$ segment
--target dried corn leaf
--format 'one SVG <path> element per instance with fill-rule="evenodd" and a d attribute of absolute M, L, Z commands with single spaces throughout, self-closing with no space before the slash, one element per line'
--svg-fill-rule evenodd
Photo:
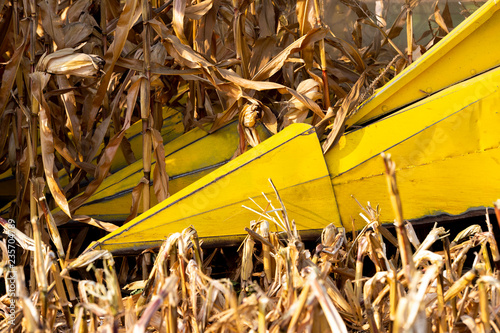
<path fill-rule="evenodd" d="M 318 300 L 324 312 L 330 326 L 332 332 L 348 332 L 345 324 L 337 309 L 334 305 L 329 297 L 327 297 L 327 292 L 315 273 L 310 273 L 307 281 L 310 286 L 315 296 Z"/>
<path fill-rule="evenodd" d="M 451 28 L 453 28 L 453 24 L 451 20 L 451 17 L 447 1 L 442 15 L 438 6 L 438 2 L 436 2 L 434 8 L 434 18 L 440 29 L 442 29 L 446 34 L 450 32 Z"/>
<path fill-rule="evenodd" d="M 184 13 L 185 17 L 186 17 L 193 20 L 198 20 L 202 18 L 213 6 L 213 0 L 205 0 L 190 6 L 186 7 Z"/>
<path fill-rule="evenodd" d="M 314 0 L 297 0 L 296 11 L 297 19 L 300 28 L 300 32 L 302 36 L 312 30 L 317 24 L 317 14 L 315 8 L 315 4 Z M 302 51 L 302 57 L 306 65 L 306 69 L 310 69 L 312 68 L 314 48 L 314 44 L 310 43 L 312 44 L 306 46 Z"/>
<path fill-rule="evenodd" d="M 77 0 L 70 5 L 68 9 L 62 16 L 63 20 L 66 20 L 71 23 L 76 22 L 77 22 L 82 14 L 87 12 L 90 5 L 89 1 L 83 0 Z"/>
<path fill-rule="evenodd" d="M 273 56 L 277 53 L 278 49 L 276 45 L 277 39 L 273 36 L 265 36 L 267 37 L 257 39 L 254 45 L 253 45 L 249 63 L 249 72 L 252 77 L 264 66 L 270 61 Z"/>
<path fill-rule="evenodd" d="M 99 87 L 96 94 L 93 99 L 89 113 L 89 117 L 85 128 L 90 129 L 96 118 L 97 113 L 101 106 L 108 89 L 108 86 L 113 75 L 113 69 L 126 43 L 128 35 L 136 17 L 140 15 L 141 9 L 138 5 L 138 0 L 126 0 L 123 10 L 118 20 L 113 42 L 107 51 L 104 57 L 105 63 L 104 70 L 105 74 L 101 80 Z"/>
<path fill-rule="evenodd" d="M 75 269 L 85 267 L 94 262 L 98 260 L 104 260 L 112 258 L 112 256 L 109 251 L 105 250 L 94 250 L 92 251 L 86 252 L 82 254 L 68 264 L 61 273 L 62 276 L 66 275 L 69 271 Z"/>
<path fill-rule="evenodd" d="M 120 146 L 121 141 L 124 136 L 126 131 L 130 126 L 132 115 L 138 95 L 140 86 L 141 80 L 137 80 L 129 89 L 129 93 L 127 96 L 127 101 L 128 107 L 121 130 L 113 136 L 104 150 L 96 169 L 95 179 L 89 184 L 81 195 L 71 200 L 70 207 L 73 211 L 80 207 L 98 188 L 107 175 L 111 166 L 111 163 L 116 153 Z M 55 215 L 56 221 L 59 225 L 67 222 L 67 219 Z M 111 117 L 108 117 L 108 126 Z"/>
<path fill-rule="evenodd" d="M 80 215 L 73 215 L 72 219 L 75 221 L 90 225 L 104 230 L 108 232 L 112 232 L 118 228 L 118 226 L 112 223 L 100 221 L 94 218 L 88 216 Z"/>
<path fill-rule="evenodd" d="M 3 228 L 5 234 L 9 235 L 9 237 L 13 237 L 22 248 L 29 251 L 35 251 L 35 244 L 34 240 L 9 223 L 4 219 L 0 217 L 0 224 Z"/>
<path fill-rule="evenodd" d="M 258 24 L 260 28 L 259 35 L 259 39 L 268 37 L 274 35 L 276 31 L 275 16 L 275 12 L 272 0 L 262 0 L 260 10 L 258 16 Z M 259 40 L 257 40 L 256 43 L 257 44 Z M 255 50 L 255 45 L 254 48 Z"/>
<path fill-rule="evenodd" d="M 265 90 L 276 89 L 282 93 L 288 93 L 292 95 L 295 100 L 300 102 L 301 104 L 309 109 L 319 116 L 322 120 L 325 116 L 323 112 L 316 102 L 307 96 L 307 94 L 303 94 L 294 90 L 283 85 L 271 82 L 261 81 L 249 80 L 242 78 L 235 73 L 231 71 L 222 69 L 217 69 L 223 78 L 236 84 L 241 87 L 248 89 L 252 89 L 260 91 Z M 311 95 L 311 97 L 315 97 L 315 95 Z"/>
<path fill-rule="evenodd" d="M 69 92 L 60 95 L 66 112 L 67 118 L 66 126 L 68 127 L 73 137 L 73 139 L 78 148 L 81 138 L 80 120 L 77 115 L 77 108 L 75 95 L 73 91 L 67 91 Z M 72 87 L 69 81 L 66 77 L 61 75 L 57 75 L 56 80 L 60 90 L 69 89 Z"/>
<path fill-rule="evenodd" d="M 94 29 L 91 25 L 81 22 L 74 22 L 64 26 L 63 31 L 65 38 L 65 47 L 68 48 L 75 47 L 86 40 L 92 33 Z"/>
<path fill-rule="evenodd" d="M 149 20 L 149 22 L 153 28 L 163 39 L 163 43 L 167 51 L 171 56 L 181 64 L 189 68 L 199 68 L 202 66 L 207 68 L 214 66 L 210 62 L 205 59 L 199 54 L 194 51 L 191 47 L 182 43 L 180 39 L 176 36 L 169 33 L 168 29 L 159 21 L 155 19 Z"/>
<path fill-rule="evenodd" d="M 10 100 L 10 92 L 13 87 L 16 77 L 19 66 L 23 58 L 23 54 L 27 43 L 26 37 L 21 44 L 16 48 L 9 62 L 5 65 L 2 77 L 2 82 L 0 88 L 0 118 L 1 118 L 9 100 Z"/>
<path fill-rule="evenodd" d="M 48 113 L 50 109 L 43 94 L 43 90 L 47 84 L 49 79 L 49 75 L 40 72 L 36 72 L 30 75 L 33 83 L 33 95 L 37 100 L 40 105 L 39 123 L 41 148 L 43 164 L 47 184 L 57 204 L 65 214 L 71 217 L 71 215 L 67 200 L 58 183 L 58 175 L 54 172 L 55 168 L 54 159 L 54 147 L 53 134 Z"/>
<path fill-rule="evenodd" d="M 268 79 L 282 68 L 285 62 L 292 54 L 301 50 L 319 40 L 324 38 L 327 34 L 328 30 L 321 28 L 316 28 L 311 30 L 305 35 L 295 41 L 288 46 L 257 72 L 251 79 L 255 81 L 260 81 Z"/>
<path fill-rule="evenodd" d="M 174 31 L 176 35 L 183 44 L 188 45 L 189 44 L 184 33 L 184 18 L 186 6 L 186 0 L 173 0 L 173 15 L 172 24 Z"/>
<path fill-rule="evenodd" d="M 153 184 L 155 195 L 159 203 L 164 200 L 169 196 L 168 189 L 168 184 L 169 178 L 166 172 L 165 157 L 165 153 L 163 143 L 163 139 L 160 133 L 156 129 L 152 129 L 152 139 L 155 159 L 156 161 L 156 165 L 153 171 Z"/>
<path fill-rule="evenodd" d="M 214 33 L 214 29 L 217 23 L 218 14 L 220 5 L 220 0 L 213 1 L 204 1 L 192 7 L 207 3 L 208 2 L 212 2 L 211 8 L 208 12 L 204 13 L 202 17 L 199 18 L 200 21 L 198 29 L 196 38 L 193 46 L 199 52 L 204 55 L 207 59 L 211 59 L 215 61 L 216 48 L 212 45 Z M 186 9 L 186 16 L 189 17 L 197 18 L 197 14 L 203 12 L 199 7 L 200 11 L 195 14 L 189 14 L 191 6 Z"/>
<path fill-rule="evenodd" d="M 300 123 L 305 122 L 308 114 L 309 109 L 306 104 L 300 101 L 295 96 L 285 103 L 284 108 L 287 112 L 284 112 L 282 127 L 283 128 L 293 123 Z M 308 79 L 303 81 L 298 85 L 297 90 L 297 94 L 301 96 L 305 97 L 313 101 L 322 98 L 323 95 L 320 91 L 320 84 L 312 79 Z M 321 117 L 324 117 L 323 113 L 321 113 Z"/>
<path fill-rule="evenodd" d="M 335 119 L 331 130 L 322 146 L 323 152 L 325 153 L 339 140 L 341 135 L 344 133 L 345 127 L 344 125 L 347 118 L 352 112 L 359 103 L 362 96 L 362 89 L 365 83 L 366 77 L 365 73 L 359 77 L 359 79 L 353 87 L 350 92 L 344 99 L 339 110 L 335 116 Z M 327 120 L 329 117 L 328 113 L 323 121 Z M 321 122 L 316 126 L 319 127 L 324 124 Z"/>
<path fill-rule="evenodd" d="M 50 36 L 57 46 L 60 49 L 65 47 L 63 27 L 61 18 L 56 14 L 57 6 L 57 1 L 53 0 L 46 0 L 38 3 L 39 8 L 40 8 L 42 23 L 45 32 Z"/>

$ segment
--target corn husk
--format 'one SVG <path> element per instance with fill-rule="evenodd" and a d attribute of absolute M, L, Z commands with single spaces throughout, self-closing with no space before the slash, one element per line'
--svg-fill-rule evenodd
<path fill-rule="evenodd" d="M 100 74 L 104 64 L 104 60 L 100 56 L 77 52 L 77 50 L 72 48 L 65 48 L 46 55 L 41 57 L 37 66 L 38 71 L 54 74 L 65 75 L 71 75 L 88 78 L 96 77 Z"/>

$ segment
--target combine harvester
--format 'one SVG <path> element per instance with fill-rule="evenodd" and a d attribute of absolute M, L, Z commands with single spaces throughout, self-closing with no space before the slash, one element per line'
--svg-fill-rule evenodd
<path fill-rule="evenodd" d="M 398 184 L 403 204 L 404 218 L 409 220 L 446 215 L 456 216 L 481 212 L 500 196 L 500 66 L 500 13 L 495 0 L 490 0 L 434 47 L 367 100 L 346 123 L 348 127 L 363 126 L 346 132 L 335 146 L 324 155 L 314 128 L 306 124 L 293 124 L 249 151 L 221 166 L 91 245 L 88 249 L 107 249 L 117 254 L 136 251 L 160 245 L 172 233 L 193 225 L 204 242 L 230 243 L 239 240 L 251 221 L 262 217 L 241 206 L 246 205 L 258 211 L 269 206 L 262 193 L 279 205 L 267 179 L 272 179 L 288 212 L 288 216 L 295 221 L 298 231 L 317 231 L 332 223 L 350 230 L 363 228 L 367 223 L 357 216 L 359 208 L 353 197 L 363 203 L 368 201 L 381 206 L 380 223 L 390 223 L 394 219 L 388 194 L 381 153 L 390 153 L 396 163 Z"/>

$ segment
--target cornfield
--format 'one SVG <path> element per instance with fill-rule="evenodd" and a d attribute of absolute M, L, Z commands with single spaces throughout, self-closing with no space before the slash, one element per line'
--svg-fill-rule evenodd
<path fill-rule="evenodd" d="M 27 290 L 23 267 L 19 266 L 7 270 L 8 252 L 5 244 L 1 243 L 3 253 L 2 274 L 15 288 L 15 296 L 10 293 L 1 297 L 3 319 L 1 328 L 3 332 L 16 331 L 39 332 L 47 331 L 102 332 L 128 331 L 135 332 L 324 332 L 430 332 L 480 332 L 499 331 L 498 309 L 500 284 L 498 266 L 500 258 L 491 223 L 486 215 L 487 230 L 483 231 L 479 225 L 472 225 L 461 232 L 450 242 L 449 233 L 442 227 L 435 226 L 422 241 L 417 238 L 411 224 L 398 220 L 402 213 L 392 161 L 385 156 L 389 192 L 394 204 L 396 237 L 378 222 L 380 212 L 369 204 L 361 207 L 362 215 L 368 222 L 363 230 L 347 235 L 345 229 L 329 225 L 323 231 L 320 242 L 313 251 L 307 250 L 284 206 L 276 208 L 271 200 L 246 229 L 248 235 L 240 247 L 240 264 L 230 277 L 219 279 L 211 278 L 211 262 L 216 252 L 205 258 L 195 229 L 191 227 L 169 236 L 154 256 L 154 264 L 150 267 L 151 252 L 147 251 L 138 256 L 137 265 L 130 270 L 126 260 L 122 261 L 120 269 L 116 268 L 113 256 L 106 250 L 95 250 L 84 253 L 74 259 L 59 258 L 47 245 L 37 246 L 38 242 L 0 220 L 9 233 L 24 250 L 43 255 L 40 266 L 36 266 L 36 284 L 31 285 L 32 293 Z M 464 267 L 467 257 L 474 248 L 472 268 Z M 142 278 L 127 284 L 129 271 Z M 366 276 L 364 266 L 371 263 L 374 273 Z M 388 246 L 397 247 L 396 255 L 388 257 Z M 442 243 L 442 251 L 430 251 L 436 243 Z M 278 225 L 282 231 L 273 233 L 271 225 Z M 496 203 L 496 214 L 500 219 L 500 203 Z M 75 278 L 71 276 L 88 275 L 89 279 Z"/>
<path fill-rule="evenodd" d="M 437 1 L 429 15 L 428 29 L 422 36 L 414 37 L 412 13 L 420 1 L 407 0 L 396 18 L 388 23 L 383 1 L 377 1 L 374 11 L 364 1 L 342 0 L 339 4 L 357 16 L 348 40 L 337 36 L 327 24 L 331 3 L 317 0 L 283 1 L 279 0 L 113 1 L 6 0 L 0 2 L 0 54 L 2 58 L 0 93 L 0 197 L 7 202 L 5 219 L 0 220 L 7 236 L 0 244 L 3 254 L 0 269 L 7 287 L 0 303 L 1 331 L 134 331 L 184 332 L 239 331 L 268 332 L 385 331 L 498 331 L 498 250 L 489 220 L 487 232 L 473 225 L 450 242 L 444 228 L 436 226 L 422 243 L 403 219 L 392 162 L 385 157 L 390 192 L 395 204 L 397 238 L 377 222 L 380 212 L 371 206 L 361 207 L 368 227 L 348 237 L 344 230 L 330 225 L 323 232 L 320 244 L 312 252 L 305 247 L 282 205 L 275 209 L 271 201 L 250 224 L 240 251 L 241 266 L 226 279 L 211 278 L 211 256 L 204 257 L 202 243 L 192 227 L 169 237 L 158 252 L 147 251 L 139 256 L 136 267 L 129 267 L 126 257 L 117 269 L 113 256 L 107 251 L 82 252 L 89 228 L 115 231 L 117 224 L 74 213 L 93 195 L 108 175 L 142 158 L 143 176 L 133 191 L 129 220 L 137 215 L 139 204 L 145 210 L 169 196 L 169 177 L 162 164 L 166 140 L 161 131 L 164 126 L 175 126 L 164 117 L 165 106 L 181 115 L 174 132 L 182 133 L 197 127 L 212 132 L 237 119 L 240 139 L 235 157 L 262 140 L 255 126 L 260 123 L 273 135 L 296 121 L 313 124 L 327 152 L 344 132 L 344 121 L 355 113 L 356 107 L 453 29 L 448 3 L 440 10 Z M 63 226 L 72 220 L 87 225 L 71 240 Z M 468 251 L 480 247 L 471 270 L 463 268 Z M 135 126 L 141 134 L 139 148 L 134 148 L 127 134 Z M 377 273 L 365 277 L 363 266 L 370 259 Z M 387 257 L 386 242 L 399 249 L 392 258 Z M 443 252 L 430 252 L 433 242 L 443 242 Z M 404 46 L 393 40 L 406 31 Z M 470 15 L 472 8 L 462 7 L 462 15 Z M 130 281 L 130 271 L 135 271 L 135 281 Z M 116 162 L 122 155 L 125 165 Z M 272 232 L 277 224 L 282 231 Z M 160 166 L 152 169 L 153 160 Z"/>

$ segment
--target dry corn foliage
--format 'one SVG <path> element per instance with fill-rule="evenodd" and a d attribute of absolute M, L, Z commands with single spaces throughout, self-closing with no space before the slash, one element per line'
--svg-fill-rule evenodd
<path fill-rule="evenodd" d="M 500 278 L 498 269 L 500 256 L 488 215 L 486 220 L 488 229 L 483 231 L 479 225 L 472 225 L 461 232 L 450 242 L 448 231 L 436 225 L 423 240 L 417 238 L 411 224 L 396 220 L 397 236 L 393 236 L 378 220 L 379 211 L 369 204 L 362 208 L 361 216 L 368 222 L 362 231 L 347 235 L 345 229 L 329 225 L 323 231 L 320 242 L 312 252 L 305 247 L 284 206 L 276 206 L 266 198 L 268 206 L 256 208 L 258 219 L 251 222 L 241 247 L 239 267 L 230 278 L 217 279 L 211 278 L 211 256 L 205 258 L 196 231 L 191 227 L 169 236 L 157 253 L 146 251 L 137 258 L 137 267 L 130 267 L 125 258 L 118 271 L 112 254 L 105 250 L 89 251 L 69 261 L 55 254 L 45 243 L 39 243 L 16 229 L 11 229 L 13 237 L 24 250 L 42 258 L 37 267 L 35 280 L 27 291 L 23 266 L 8 269 L 8 252 L 4 242 L 0 243 L 3 255 L 0 270 L 0 275 L 15 277 L 16 297 L 5 295 L 0 297 L 1 332 L 21 331 L 32 332 L 257 332 L 431 332 L 499 332 Z M 385 156 L 389 191 L 394 203 L 394 215 L 402 215 L 393 163 Z M 465 269 L 466 256 L 474 256 L 472 267 Z M 433 252 L 430 248 L 436 243 L 442 243 L 443 251 Z M 387 249 L 390 245 L 397 248 L 396 254 L 389 258 Z M 13 302 L 16 310 L 10 317 L 8 312 Z M 368 275 L 364 268 L 369 263 L 373 268 Z M 495 207 L 498 219 L 500 215 L 500 201 Z M 2 226 L 8 228 L 6 220 L 0 219 Z"/>
<path fill-rule="evenodd" d="M 0 57 L 5 66 L 0 67 L 0 175 L 10 171 L 16 180 L 15 201 L 11 207 L 10 216 L 16 219 L 20 229 L 30 233 L 30 222 L 39 218 L 35 188 L 41 184 L 37 179 L 42 177 L 47 187 L 38 188 L 39 195 L 47 192 L 48 208 L 61 208 L 52 218 L 58 226 L 72 219 L 109 230 L 115 227 L 74 213 L 97 189 L 111 171 L 111 164 L 119 148 L 129 163 L 136 161 L 124 134 L 132 122 L 143 120 L 144 177 L 135 192 L 142 193 L 145 208 L 150 204 L 148 182 L 152 179 L 158 202 L 168 197 L 168 175 L 159 167 L 151 176 L 151 158 L 162 155 L 163 146 L 157 141 L 162 124 L 161 107 L 167 105 L 182 110 L 186 130 L 209 122 L 213 131 L 236 118 L 240 119 L 241 153 L 247 143 L 253 146 L 261 141 L 252 127 L 260 120 L 273 134 L 294 122 L 311 122 L 321 134 L 326 133 L 325 150 L 330 147 L 344 130 L 344 122 L 362 100 L 404 68 L 410 59 L 392 41 L 402 31 L 418 1 L 410 2 L 393 22 L 386 22 L 383 4 L 378 2 L 376 16 L 363 1 L 345 0 L 341 3 L 359 16 L 353 28 L 353 40 L 343 40 L 335 36 L 325 22 L 324 1 L 221 0 L 117 1 L 4 0 L 0 2 Z M 441 14 L 436 2 L 426 35 L 431 42 L 420 46 L 411 38 L 413 58 L 424 52 L 453 28 L 447 4 Z M 363 31 L 374 31 L 374 40 L 362 40 Z M 61 186 L 59 178 L 62 173 L 70 176 L 66 186 Z"/>
<path fill-rule="evenodd" d="M 461 276 L 461 262 L 473 244 L 494 247 L 491 232 L 476 232 L 468 242 L 450 248 L 445 256 L 420 250 L 421 257 L 411 259 L 409 246 L 400 249 L 405 267 L 400 267 L 398 259 L 386 259 L 382 229 L 376 222 L 377 212 L 368 207 L 370 226 L 350 242 L 343 231 L 329 226 L 315 254 L 308 253 L 282 207 L 283 216 L 271 216 L 268 209 L 261 214 L 269 217 L 255 221 L 242 248 L 241 291 L 229 280 L 212 280 L 194 229 L 170 237 L 157 255 L 151 272 L 147 264 L 152 255 L 146 252 L 141 258 L 143 278 L 127 288 L 143 291 L 122 299 L 122 289 L 129 270 L 125 262 L 117 272 L 112 255 L 104 251 L 89 252 L 74 258 L 69 253 L 78 252 L 88 229 L 82 230 L 75 239 L 76 249 L 65 248 L 58 226 L 72 219 L 111 231 L 117 226 L 73 213 L 92 195 L 112 170 L 111 165 L 119 148 L 130 162 L 135 161 L 124 132 L 136 121 L 142 120 L 144 176 L 136 190 L 143 193 L 143 204 L 148 208 L 150 177 L 158 200 L 168 197 L 168 176 L 163 168 L 157 168 L 151 177 L 152 156 L 164 156 L 159 131 L 162 125 L 161 106 L 166 105 L 182 110 L 185 130 L 211 122 L 213 131 L 238 117 L 242 140 L 253 146 L 260 141 L 253 128 L 259 120 L 274 134 L 291 123 L 310 121 L 325 138 L 324 150 L 334 144 L 344 129 L 344 123 L 362 100 L 404 68 L 417 55 L 430 47 L 452 28 L 446 8 L 441 15 L 436 3 L 429 44 L 418 46 L 412 36 L 408 38 L 414 53 L 401 51 L 392 41 L 401 32 L 418 1 L 410 2 L 390 26 L 360 1 L 342 1 L 358 14 L 352 41 L 340 40 L 323 22 L 324 15 L 322 1 L 226 1 L 222 0 L 186 1 L 103 1 L 0 0 L 0 56 L 4 65 L 0 69 L 0 175 L 10 171 L 16 180 L 15 200 L 10 213 L 18 225 L 12 236 L 23 250 L 16 258 L 17 297 L 14 328 L 4 318 L 0 330 L 53 331 L 109 331 L 123 328 L 140 332 L 153 328 L 158 331 L 233 331 L 370 330 L 407 329 L 406 325 L 431 317 L 433 325 L 470 325 L 480 312 L 483 328 L 496 327 L 497 277 L 483 251 L 478 255 L 474 269 Z M 378 273 L 369 279 L 362 276 L 362 258 L 366 255 L 376 263 Z M 9 250 L 0 242 L 3 255 L 0 270 L 6 276 Z M 363 29 L 374 29 L 376 37 L 368 43 L 362 40 Z M 0 305 L 1 314 L 7 315 L 10 298 L 5 294 Z M 286 232 L 284 241 L 270 228 L 276 222 Z M 62 187 L 58 179 L 62 172 L 69 175 L 68 185 Z M 76 270 L 89 278 L 75 280 L 69 277 Z M 404 221 L 398 221 L 398 237 L 405 234 Z M 23 268 L 30 267 L 26 282 Z M 473 297 L 479 292 L 479 307 Z M 408 316 L 414 321 L 397 321 Z M 435 292 L 437 299 L 426 299 Z"/>

